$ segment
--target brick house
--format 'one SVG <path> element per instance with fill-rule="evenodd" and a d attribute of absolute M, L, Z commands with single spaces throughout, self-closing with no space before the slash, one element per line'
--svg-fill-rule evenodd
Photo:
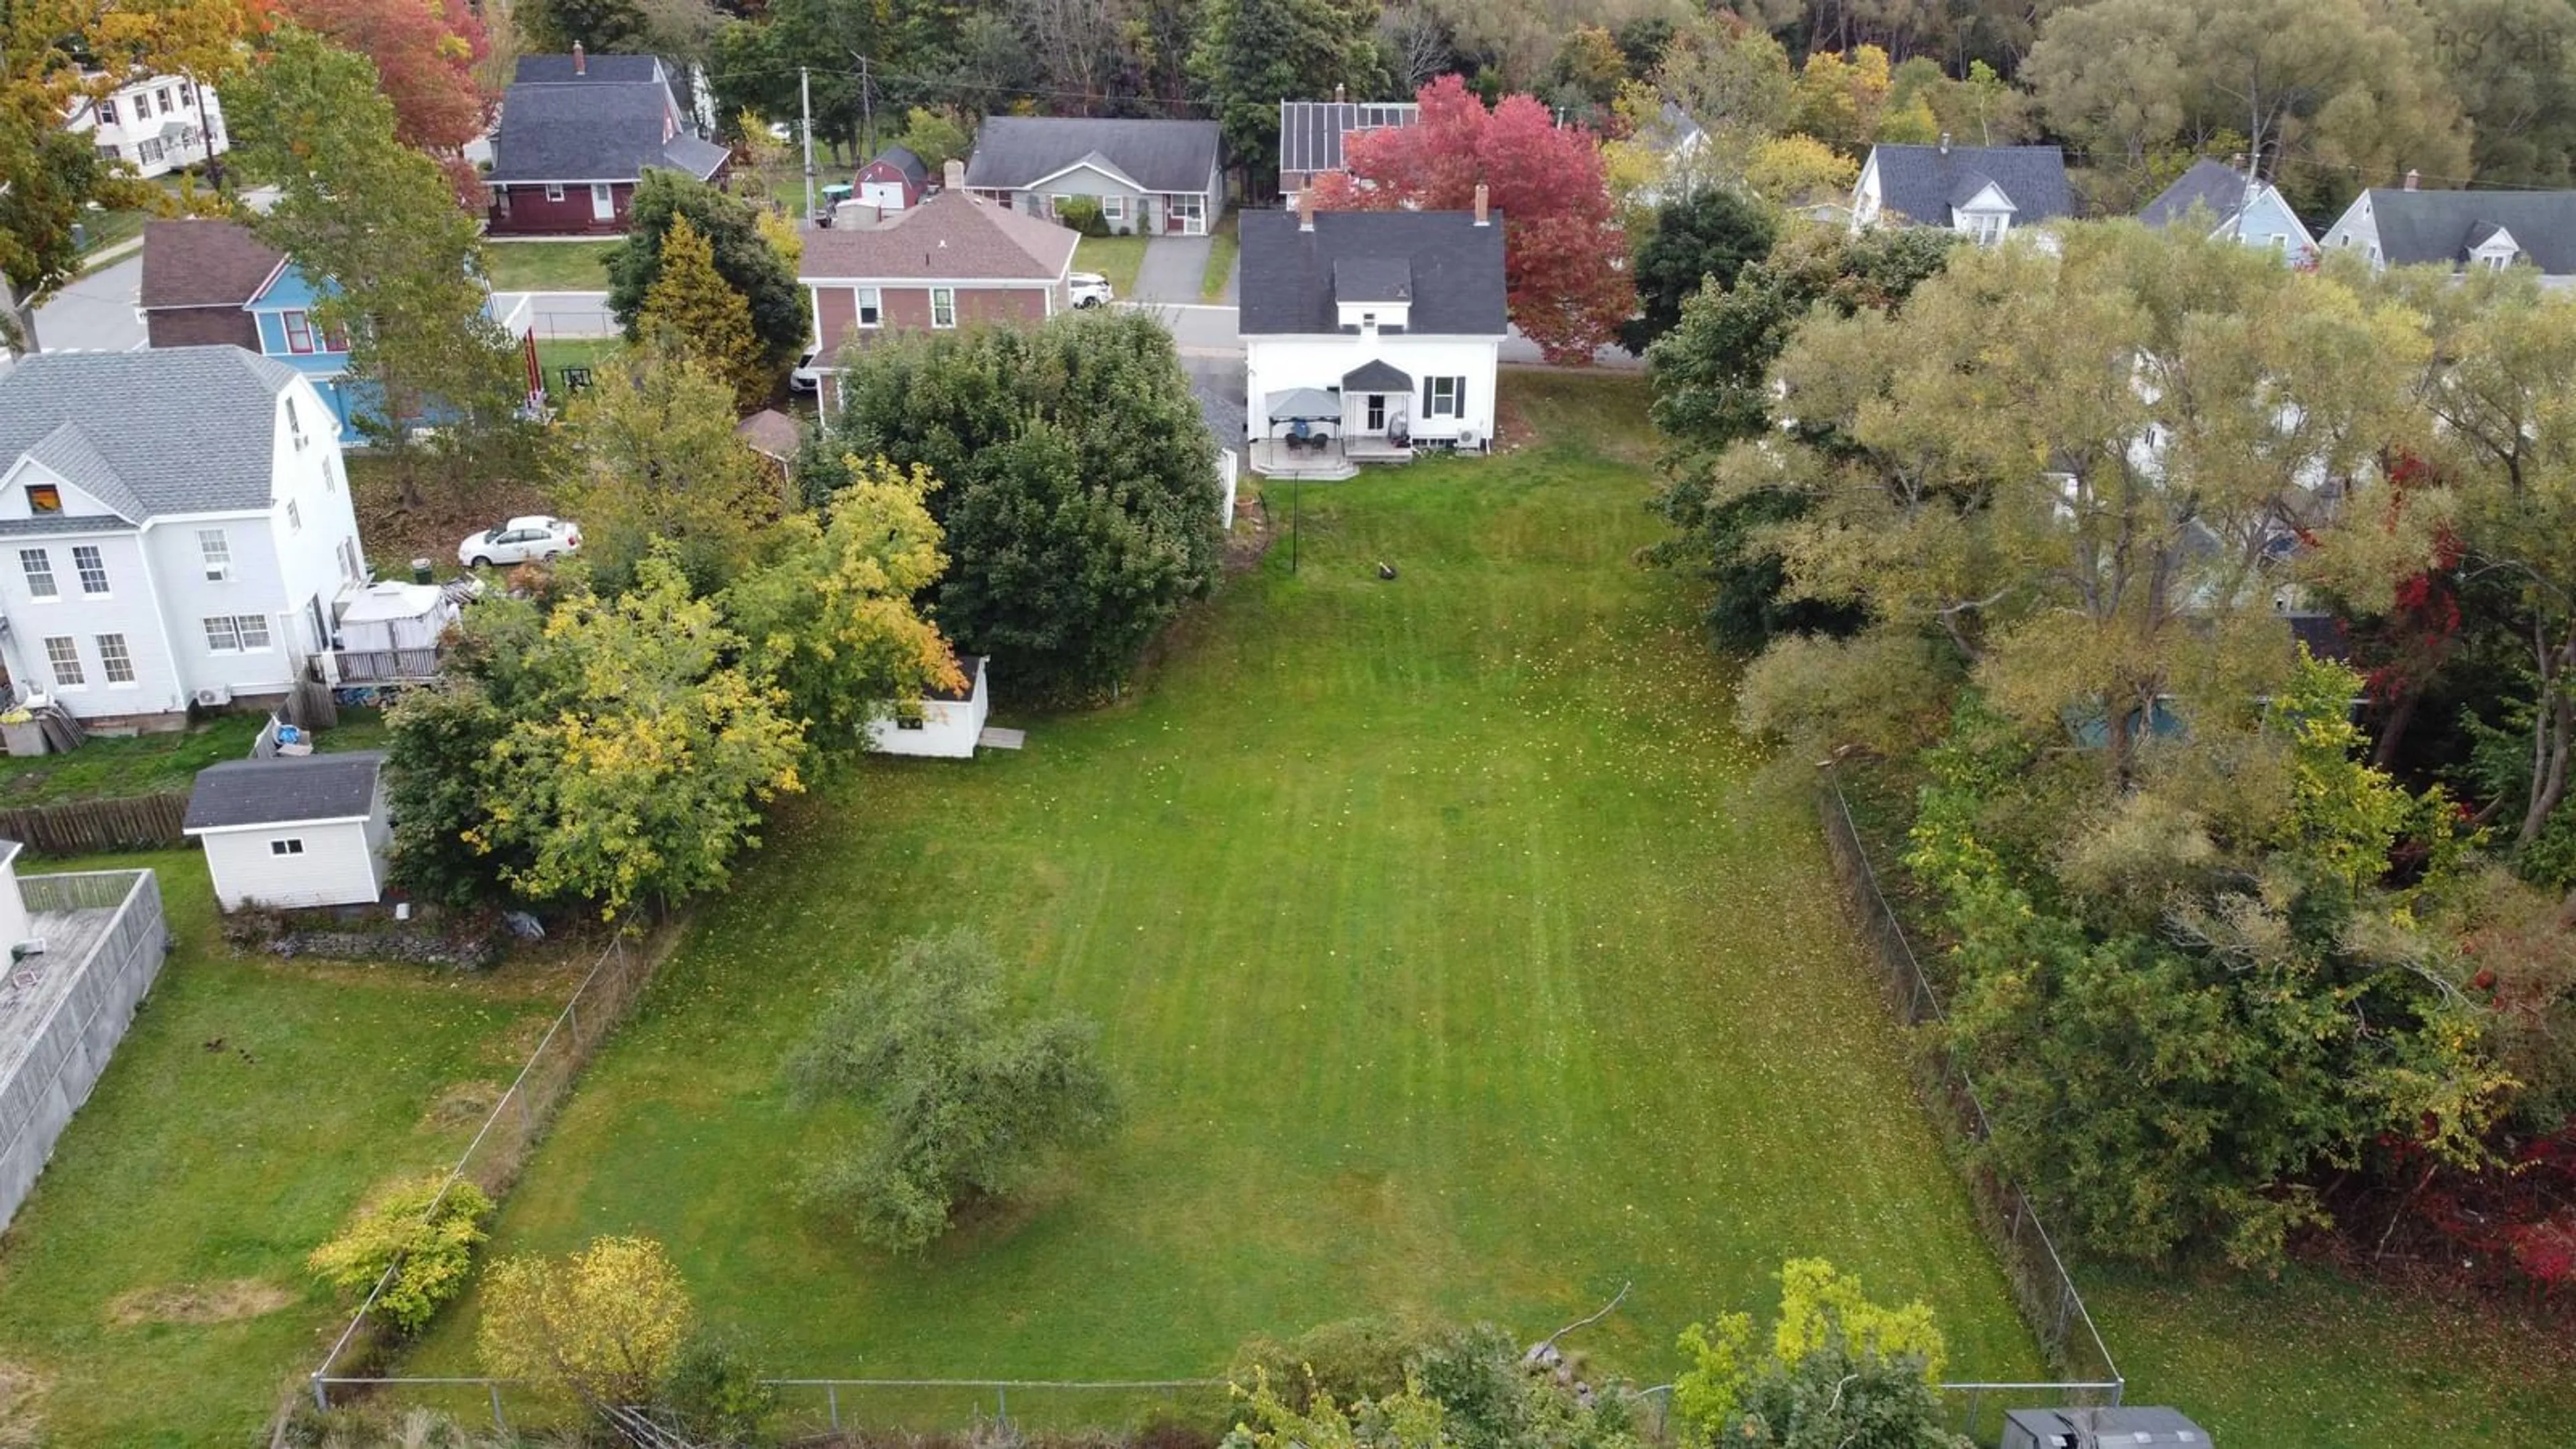
<path fill-rule="evenodd" d="M 277 271 L 284 257 L 257 240 L 246 227 L 226 220 L 199 219 L 149 221 L 144 229 L 139 303 L 152 349 L 229 343 L 254 352 L 262 351 L 258 324 L 247 305 Z"/>
<path fill-rule="evenodd" d="M 959 163 L 950 162 L 947 188 L 873 228 L 816 230 L 806 233 L 798 277 L 812 297 L 822 406 L 827 412 L 838 406 L 836 363 L 848 345 L 862 345 L 895 329 L 946 330 L 975 324 L 1038 321 L 1070 306 L 1068 279 L 1078 236 L 1068 228 L 985 201 L 962 188 Z"/>
<path fill-rule="evenodd" d="M 486 229 L 493 235 L 618 235 L 628 230 L 634 188 L 646 168 L 673 169 L 711 183 L 724 177 L 731 152 L 694 134 L 672 91 L 669 73 L 658 58 L 646 55 L 586 56 L 578 44 L 571 55 L 522 56 L 504 96 L 487 183 L 492 194 Z"/>

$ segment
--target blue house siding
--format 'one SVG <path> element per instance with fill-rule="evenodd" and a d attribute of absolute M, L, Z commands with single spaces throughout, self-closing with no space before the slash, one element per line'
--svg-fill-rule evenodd
<path fill-rule="evenodd" d="M 355 399 L 356 389 L 342 382 L 347 370 L 348 353 L 335 349 L 311 319 L 312 310 L 329 294 L 313 284 L 298 267 L 290 265 L 282 268 L 246 305 L 256 324 L 263 354 L 285 363 L 306 375 L 333 409 L 345 433 L 352 431 L 357 418 L 351 413 L 354 405 L 362 417 L 370 404 Z"/>
<path fill-rule="evenodd" d="M 2313 247 L 2313 241 L 2304 227 L 2283 201 L 2277 190 L 2267 188 L 2246 211 L 2240 227 L 2240 237 L 2245 244 L 2259 248 L 2270 248 L 2275 235 L 2285 238 L 2282 249 L 2294 260 Z"/>

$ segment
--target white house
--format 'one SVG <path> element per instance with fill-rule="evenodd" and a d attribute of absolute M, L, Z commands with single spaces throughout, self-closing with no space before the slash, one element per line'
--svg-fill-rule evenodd
<path fill-rule="evenodd" d="M 43 693 L 68 714 L 92 724 L 149 726 L 174 722 L 193 705 L 218 708 L 244 696 L 281 696 L 301 677 L 337 681 L 331 643 L 340 608 L 365 588 L 365 570 L 335 420 L 311 382 L 294 368 L 227 345 L 106 353 L 52 353 L 28 357 L 0 377 L 0 659 L 19 695 Z"/>
<path fill-rule="evenodd" d="M 1502 217 L 1489 213 L 1481 186 L 1472 212 L 1315 212 L 1305 199 L 1291 212 L 1247 211 L 1239 215 L 1243 298 L 1239 324 L 1247 350 L 1246 431 L 1256 472 L 1348 477 L 1359 461 L 1405 461 L 1420 447 L 1484 450 L 1494 437 L 1496 364 L 1507 326 Z"/>
<path fill-rule="evenodd" d="M 871 722 L 868 727 L 868 747 L 878 752 L 896 755 L 949 758 L 972 758 L 990 710 L 984 657 L 960 656 L 957 661 L 967 685 L 962 691 L 936 691 L 890 718 Z"/>
<path fill-rule="evenodd" d="M 2410 171 L 2402 188 L 2374 188 L 2363 192 L 2324 234 L 2323 250 L 2362 252 L 2373 266 L 2439 265 L 2456 272 L 2475 267 L 2499 271 L 2517 265 L 2537 268 L 2544 286 L 2561 289 L 2576 281 L 2576 191 L 2427 191 L 2419 189 L 2419 177 Z"/>
<path fill-rule="evenodd" d="M 183 823 L 184 834 L 202 841 L 218 903 L 228 912 L 248 905 L 285 908 L 374 903 L 383 894 L 390 829 L 381 750 L 227 761 L 199 772 Z"/>
<path fill-rule="evenodd" d="M 230 148 L 216 91 L 180 76 L 139 77 L 100 98 L 77 101 L 65 124 L 71 131 L 90 134 L 101 158 L 128 162 L 140 176 L 151 177 L 204 162 Z"/>
<path fill-rule="evenodd" d="M 1865 227 L 1926 226 L 1955 230 L 1981 245 L 1994 245 L 2016 228 L 2027 229 L 2074 215 L 2074 200 L 2061 149 L 2053 146 L 1956 147 L 1945 134 L 1936 145 L 1875 144 L 1854 186 L 1849 227 L 1855 233 Z"/>

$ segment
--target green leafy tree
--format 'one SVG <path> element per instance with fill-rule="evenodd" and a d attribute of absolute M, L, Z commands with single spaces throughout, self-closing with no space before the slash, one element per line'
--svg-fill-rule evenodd
<path fill-rule="evenodd" d="M 650 30 L 644 8 L 634 0 L 516 0 L 508 12 L 533 53 L 567 54 L 577 42 L 591 52 L 608 53 L 636 49 Z"/>
<path fill-rule="evenodd" d="M 1077 1016 L 1017 1020 L 1006 1005 L 1000 956 L 976 934 L 961 932 L 902 942 L 886 972 L 850 980 L 823 1006 L 810 1039 L 788 1060 L 790 1086 L 800 1102 L 852 1099 L 872 1108 L 872 1124 L 861 1142 L 823 1156 L 806 1178 L 808 1199 L 849 1217 L 864 1240 L 893 1252 L 917 1251 L 948 1230 L 958 1209 L 980 1199 L 1004 1199 L 1024 1185 L 1048 1152 L 1105 1139 L 1124 1117 L 1120 1091 L 1095 1058 L 1096 1025 Z"/>
<path fill-rule="evenodd" d="M 657 1241 L 637 1237 L 601 1237 L 559 1261 L 524 1254 L 495 1263 L 484 1276 L 476 1341 L 478 1358 L 489 1375 L 549 1386 L 595 1410 L 652 1402 L 668 1382 L 691 1335 L 696 1314 L 685 1283 Z"/>
<path fill-rule="evenodd" d="M 608 256 L 609 306 L 631 342 L 640 339 L 648 296 L 663 272 L 665 241 L 682 215 L 711 250 L 715 272 L 748 306 L 758 365 L 772 378 L 798 356 L 809 336 L 804 290 L 796 281 L 795 268 L 762 233 L 755 207 L 694 178 L 666 169 L 649 169 L 635 189 L 628 237 Z"/>
<path fill-rule="evenodd" d="M 316 324 L 349 337 L 349 373 L 364 384 L 365 405 L 353 408 L 360 431 L 395 463 L 408 503 L 419 504 L 423 467 L 413 425 L 428 416 L 441 425 L 440 453 L 515 442 L 526 385 L 519 351 L 486 312 L 478 226 L 458 207 L 448 177 L 434 160 L 396 140 L 396 115 L 371 62 L 290 24 L 271 32 L 268 53 L 223 99 L 235 138 L 234 163 L 247 176 L 278 187 L 276 203 L 248 220 L 253 231 L 324 289 L 314 311 Z"/>
<path fill-rule="evenodd" d="M 2434 31 L 2431 53 L 2444 72 L 2445 90 L 2457 100 L 2471 127 L 2473 175 L 2483 185 L 2564 188 L 2576 179 L 2576 45 L 2576 5 L 2567 0 L 2429 0 L 2424 9 Z"/>
<path fill-rule="evenodd" d="M 1376 94 L 1380 83 L 1375 8 L 1348 0 L 1208 0 L 1202 9 L 1197 45 L 1189 60 L 1189 74 L 1213 100 L 1226 155 L 1243 170 L 1248 195 L 1267 195 L 1277 185 L 1279 105 L 1282 96 L 1327 95 L 1339 84 L 1354 98 Z"/>
<path fill-rule="evenodd" d="M 1820 1259 L 1794 1259 L 1782 1265 L 1780 1309 L 1766 1350 L 1756 1351 L 1755 1325 L 1749 1315 L 1733 1314 L 1685 1330 L 1680 1343 L 1691 1364 L 1674 1382 L 1672 1412 L 1696 1441 L 1806 1449 L 1843 1444 L 1886 1449 L 1963 1449 L 1967 1442 L 1940 1430 L 1935 1393 L 1947 1353 L 1929 1308 L 1918 1301 L 1894 1308 L 1868 1300 L 1859 1281 Z"/>
<path fill-rule="evenodd" d="M 1668 200 L 1657 209 L 1652 233 L 1638 249 L 1634 267 L 1641 315 L 1621 327 L 1621 341 L 1631 352 L 1643 353 L 1648 345 L 1679 324 L 1683 303 L 1707 285 L 1722 292 L 1733 287 L 1743 268 L 1770 255 L 1779 227 L 1772 214 L 1752 198 L 1726 187 L 1700 187 Z"/>
<path fill-rule="evenodd" d="M 886 458 L 900 468 L 925 467 L 948 485 L 930 497 L 952 560 L 934 609 L 943 631 L 967 651 L 992 656 L 1003 687 L 1039 695 L 1082 695 L 1115 687 L 1148 641 L 1187 603 L 1214 587 L 1220 559 L 1213 444 L 1167 331 L 1143 313 L 1100 311 L 1057 316 L 1038 329 L 969 330 L 887 339 L 843 358 L 842 407 L 801 477 L 810 489 L 837 485 L 842 458 Z"/>
<path fill-rule="evenodd" d="M 850 482 L 830 496 L 819 516 L 810 512 L 790 516 L 769 546 L 769 563 L 734 586 L 726 598 L 755 666 L 777 681 L 790 709 L 818 748 L 850 744 L 869 722 L 935 689 L 960 689 L 966 684 L 949 643 L 917 605 L 947 568 L 940 529 L 926 505 L 938 482 L 917 465 L 907 473 L 881 460 L 864 464 L 848 463 Z"/>
<path fill-rule="evenodd" d="M 710 1445 L 747 1445 L 760 1443 L 763 1424 L 777 1407 L 779 1392 L 767 1383 L 752 1344 L 739 1333 L 701 1328 L 689 1336 L 671 1362 L 657 1398 L 675 1415 L 693 1442 Z"/>
<path fill-rule="evenodd" d="M 471 1269 L 473 1249 L 487 1237 L 481 1225 L 494 1208 L 491 1199 L 475 1182 L 461 1179 L 449 1186 L 441 1173 L 395 1185 L 375 1197 L 346 1229 L 310 1254 L 307 1266 L 324 1281 L 347 1296 L 364 1297 L 393 1269 L 395 1273 L 367 1311 L 402 1334 L 416 1334 L 426 1327 L 438 1309 L 465 1289 Z"/>
<path fill-rule="evenodd" d="M 596 369 L 595 384 L 570 410 L 553 480 L 584 527 L 583 557 L 601 589 L 615 594 L 631 586 L 644 559 L 658 553 L 677 564 L 695 591 L 709 594 L 735 581 L 760 555 L 784 504 L 778 486 L 736 433 L 735 391 L 721 375 L 694 358 L 649 347 L 625 350 Z"/>
<path fill-rule="evenodd" d="M 694 361 L 732 385 L 735 407 L 747 412 L 758 406 L 775 389 L 775 371 L 765 366 L 752 332 L 749 306 L 742 294 L 733 290 L 716 270 L 712 248 L 684 214 L 675 216 L 664 242 L 660 270 L 647 290 L 636 328 L 669 355 Z"/>
<path fill-rule="evenodd" d="M 972 151 L 972 138 L 967 126 L 951 112 L 916 106 L 908 112 L 899 143 L 914 153 L 934 177 L 940 175 L 947 160 L 965 160 Z"/>

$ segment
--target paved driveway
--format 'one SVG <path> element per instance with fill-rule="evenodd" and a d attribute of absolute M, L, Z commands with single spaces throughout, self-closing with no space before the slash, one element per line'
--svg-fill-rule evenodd
<path fill-rule="evenodd" d="M 1149 238 L 1135 283 L 1134 300 L 1151 304 L 1195 304 L 1200 301 L 1201 286 L 1213 243 L 1209 237 L 1163 236 Z"/>
<path fill-rule="evenodd" d="M 127 351 L 143 346 L 147 333 L 138 313 L 141 261 L 140 252 L 69 284 L 36 312 L 37 339 L 45 351 L 85 350 L 100 351 Z"/>
<path fill-rule="evenodd" d="M 622 332 L 608 306 L 607 292 L 566 292 L 506 293 L 495 294 L 496 310 L 504 316 L 523 301 L 530 309 L 529 324 L 541 340 L 553 337 L 578 338 L 617 336 Z"/>

